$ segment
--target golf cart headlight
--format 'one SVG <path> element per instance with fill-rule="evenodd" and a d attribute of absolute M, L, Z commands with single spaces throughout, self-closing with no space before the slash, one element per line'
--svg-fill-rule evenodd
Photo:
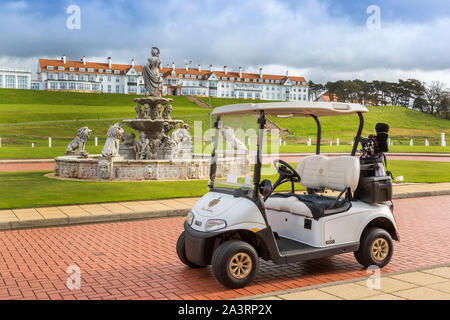
<path fill-rule="evenodd" d="M 208 220 L 205 226 L 205 230 L 208 231 L 213 231 L 222 229 L 226 227 L 227 226 L 225 221 L 220 219 L 210 219 L 212 220 Z"/>
<path fill-rule="evenodd" d="M 191 210 L 188 214 L 187 219 L 186 218 L 188 225 L 192 225 L 192 224 L 194 220 L 194 215 Z"/>

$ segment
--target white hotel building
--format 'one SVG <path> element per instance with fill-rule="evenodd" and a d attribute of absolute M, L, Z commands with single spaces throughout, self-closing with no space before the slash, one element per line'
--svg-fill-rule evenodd
<path fill-rule="evenodd" d="M 31 89 L 31 70 L 12 69 L 0 68 L 0 88 L 21 89 Z"/>
<path fill-rule="evenodd" d="M 241 68 L 236 72 L 228 71 L 226 66 L 221 70 L 214 70 L 211 64 L 208 70 L 202 70 L 200 64 L 197 69 L 191 68 L 186 64 L 185 68 L 176 68 L 174 62 L 171 69 L 168 65 L 160 71 L 163 78 L 163 95 L 190 95 L 268 100 L 308 100 L 308 86 L 304 77 L 290 76 L 286 71 L 286 75 L 277 75 L 263 74 L 261 67 L 258 73 L 243 73 Z M 144 82 L 142 75 L 142 67 L 134 64 L 134 59 L 130 65 L 112 64 L 112 59 L 108 58 L 107 63 L 87 62 L 85 56 L 79 61 L 67 61 L 65 54 L 61 59 L 57 60 L 40 59 L 38 71 L 39 90 L 116 93 L 131 94 L 145 94 Z M 34 90 L 38 88 L 33 84 Z"/>

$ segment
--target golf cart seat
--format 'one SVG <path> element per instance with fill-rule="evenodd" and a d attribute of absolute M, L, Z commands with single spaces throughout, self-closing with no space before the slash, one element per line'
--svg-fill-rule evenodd
<path fill-rule="evenodd" d="M 326 215 L 342 212 L 348 210 L 352 204 L 345 197 L 341 198 L 341 196 L 346 190 L 354 191 L 358 184 L 360 172 L 360 164 L 357 158 L 350 156 L 341 156 L 333 158 L 329 158 L 321 155 L 314 155 L 303 158 L 299 163 L 296 170 L 301 178 L 300 184 L 309 189 L 322 189 L 327 188 L 332 190 L 341 192 L 339 197 L 322 196 L 312 193 L 303 195 L 292 193 L 277 193 L 268 198 L 265 203 L 265 208 L 280 211 L 289 212 L 293 214 L 300 215 L 316 219 Z"/>

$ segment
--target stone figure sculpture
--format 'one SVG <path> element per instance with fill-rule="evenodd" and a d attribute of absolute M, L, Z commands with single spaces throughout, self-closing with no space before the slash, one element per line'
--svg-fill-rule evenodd
<path fill-rule="evenodd" d="M 155 142 L 150 140 L 146 138 L 145 133 L 141 132 L 140 131 L 139 138 L 136 143 L 134 149 L 136 153 L 137 158 L 140 160 L 148 160 L 154 158 L 155 150 Z"/>
<path fill-rule="evenodd" d="M 229 127 L 224 127 L 221 131 L 222 134 L 225 140 L 226 144 L 228 150 L 233 150 L 246 151 L 248 150 L 244 143 L 237 138 L 234 134 L 233 129 Z"/>
<path fill-rule="evenodd" d="M 136 104 L 135 109 L 135 110 L 137 114 L 136 119 L 140 119 L 144 118 L 144 112 L 143 114 L 142 109 L 140 105 L 138 104 Z"/>
<path fill-rule="evenodd" d="M 168 105 L 164 108 L 163 117 L 164 120 L 172 120 L 170 116 L 170 114 L 173 108 L 172 105 L 168 104 L 170 105 Z"/>
<path fill-rule="evenodd" d="M 110 127 L 107 133 L 107 139 L 101 153 L 103 157 L 116 157 L 118 154 L 120 141 L 124 132 L 125 132 L 120 123 L 116 123 L 116 124 L 110 126 Z"/>
<path fill-rule="evenodd" d="M 162 62 L 159 56 L 161 51 L 156 47 L 152 47 L 151 56 L 148 60 L 148 64 L 143 67 L 143 71 L 144 85 L 149 95 L 155 97 L 162 97 L 162 78 L 159 73 L 159 71 L 162 67 Z"/>
<path fill-rule="evenodd" d="M 192 148 L 192 138 L 190 134 L 189 135 L 189 130 L 192 128 L 187 124 L 183 124 L 183 126 L 172 133 L 171 138 L 177 143 L 178 147 L 178 148 L 187 149 Z"/>
<path fill-rule="evenodd" d="M 135 134 L 133 132 L 129 134 L 125 132 L 124 133 L 121 140 L 122 140 L 122 145 L 127 146 L 134 146 L 135 144 Z"/>
<path fill-rule="evenodd" d="M 71 155 L 76 154 L 76 150 L 79 149 L 78 154 L 85 157 L 87 156 L 87 152 L 85 150 L 85 146 L 86 142 L 89 138 L 92 132 L 88 127 L 83 127 L 78 130 L 77 135 L 67 147 L 66 150 L 65 155 Z"/>

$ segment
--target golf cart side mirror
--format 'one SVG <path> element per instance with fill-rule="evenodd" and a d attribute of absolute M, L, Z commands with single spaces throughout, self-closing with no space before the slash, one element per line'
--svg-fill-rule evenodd
<path fill-rule="evenodd" d="M 273 189 L 273 187 L 271 181 L 266 179 L 261 182 L 259 186 L 259 191 L 264 198 L 265 199 L 272 193 Z"/>

